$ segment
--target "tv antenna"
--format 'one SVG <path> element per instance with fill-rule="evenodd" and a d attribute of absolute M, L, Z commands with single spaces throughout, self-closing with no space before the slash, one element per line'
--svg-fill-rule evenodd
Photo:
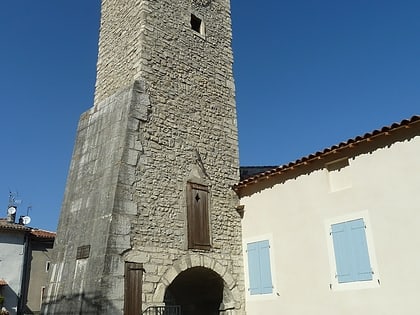
<path fill-rule="evenodd" d="M 9 201 L 8 205 L 9 207 L 12 206 L 16 207 L 22 203 L 22 200 L 18 199 L 18 192 L 12 192 L 9 188 Z"/>
<path fill-rule="evenodd" d="M 15 214 L 17 210 L 16 207 L 12 206 L 9 206 L 7 211 L 8 215 L 13 215 Z"/>
<path fill-rule="evenodd" d="M 31 222 L 31 218 L 28 216 L 21 216 L 19 219 L 19 224 L 26 225 L 30 223 Z"/>
<path fill-rule="evenodd" d="M 7 210 L 7 216 L 8 222 L 13 223 L 15 222 L 17 207 L 22 201 L 17 199 L 18 195 L 18 193 L 13 193 L 9 188 L 9 198 Z"/>

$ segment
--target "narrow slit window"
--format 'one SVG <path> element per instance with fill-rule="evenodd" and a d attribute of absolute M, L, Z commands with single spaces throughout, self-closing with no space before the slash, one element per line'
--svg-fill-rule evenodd
<path fill-rule="evenodd" d="M 203 25 L 203 21 L 198 17 L 193 14 L 191 14 L 191 26 L 192 30 L 193 30 L 203 35 L 203 31 L 204 29 Z"/>

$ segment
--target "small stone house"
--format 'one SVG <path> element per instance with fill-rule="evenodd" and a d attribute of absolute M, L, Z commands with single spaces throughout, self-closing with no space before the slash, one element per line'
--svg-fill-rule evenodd
<path fill-rule="evenodd" d="M 240 197 L 244 212 L 242 223 L 246 292 L 246 310 L 248 315 L 261 314 L 348 314 L 373 315 L 418 314 L 418 306 L 420 269 L 418 265 L 420 238 L 420 193 L 420 115 L 343 142 L 290 163 L 252 176 L 234 186 Z"/>

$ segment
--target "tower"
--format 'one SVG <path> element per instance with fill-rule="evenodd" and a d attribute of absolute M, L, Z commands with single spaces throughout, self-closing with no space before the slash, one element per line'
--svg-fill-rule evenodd
<path fill-rule="evenodd" d="M 138 314 L 164 310 L 187 315 L 244 314 L 244 291 L 241 240 L 240 216 L 236 210 L 238 199 L 231 188 L 238 180 L 239 175 L 236 113 L 232 67 L 230 0 L 102 0 L 98 63 L 94 106 L 81 116 L 58 227 L 53 264 L 43 314 Z"/>

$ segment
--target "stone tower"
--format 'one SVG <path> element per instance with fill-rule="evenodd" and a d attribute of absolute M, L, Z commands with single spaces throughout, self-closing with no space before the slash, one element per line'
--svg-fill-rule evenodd
<path fill-rule="evenodd" d="M 138 314 L 166 309 L 166 313 L 189 315 L 244 314 L 244 288 L 242 258 L 240 216 L 237 211 L 238 199 L 231 188 L 238 180 L 239 175 L 235 96 L 232 66 L 230 0 L 102 0 L 102 7 L 97 76 L 94 106 L 81 116 L 58 227 L 54 258 L 43 314 Z"/>

